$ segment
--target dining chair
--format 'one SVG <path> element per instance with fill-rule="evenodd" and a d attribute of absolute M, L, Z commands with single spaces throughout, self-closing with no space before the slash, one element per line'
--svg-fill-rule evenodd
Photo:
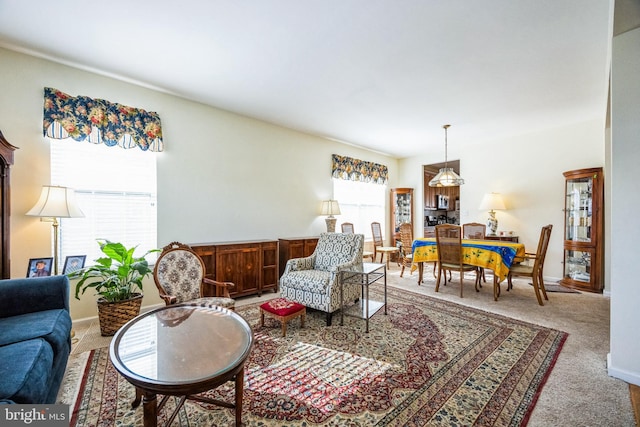
<path fill-rule="evenodd" d="M 454 271 L 459 273 L 460 281 L 460 297 L 463 298 L 463 281 L 465 272 L 476 272 L 475 283 L 475 290 L 479 293 L 479 285 L 480 277 L 479 272 L 476 266 L 464 263 L 462 249 L 462 229 L 460 226 L 448 224 L 436 225 L 435 230 L 438 259 L 438 271 L 435 291 L 438 292 L 441 279 L 444 273 L 446 283 L 446 271 Z"/>
<path fill-rule="evenodd" d="M 536 253 L 525 253 L 525 263 L 513 264 L 509 270 L 507 289 L 508 290 L 512 288 L 512 276 L 531 277 L 534 289 L 539 305 L 544 305 L 542 300 L 541 293 L 545 300 L 548 300 L 544 283 L 543 273 L 544 263 L 552 229 L 552 224 L 542 227 Z M 533 260 L 533 265 L 529 264 Z"/>
<path fill-rule="evenodd" d="M 393 254 L 399 254 L 400 249 L 395 246 L 384 246 L 384 243 L 382 235 L 381 227 L 379 222 L 373 222 L 371 225 L 372 232 L 374 245 L 374 262 L 377 257 L 377 254 L 380 253 L 380 261 L 381 263 L 385 254 L 387 255 L 386 259 L 387 269 L 389 269 L 389 257 Z"/>
<path fill-rule="evenodd" d="M 463 238 L 466 239 L 484 240 L 486 236 L 486 225 L 481 223 L 471 222 L 473 223 L 466 223 L 462 225 L 463 231 Z M 481 267 L 477 267 L 479 268 L 482 280 L 486 283 L 485 269 Z"/>
<path fill-rule="evenodd" d="M 341 229 L 342 233 L 353 234 L 354 234 L 354 226 L 352 223 L 346 222 L 341 224 Z M 372 262 L 375 261 L 374 256 L 374 252 L 370 251 L 363 250 L 363 259 L 367 258 L 371 258 Z"/>
<path fill-rule="evenodd" d="M 233 310 L 235 309 L 235 300 L 230 298 L 229 287 L 235 287 L 233 283 L 216 281 L 205 277 L 205 267 L 201 258 L 190 246 L 177 242 L 173 242 L 163 248 L 155 264 L 153 277 L 160 296 L 166 305 L 170 305 L 185 302 L 205 303 Z"/>
<path fill-rule="evenodd" d="M 400 260 L 402 268 L 401 270 L 400 277 L 402 277 L 406 266 L 409 268 L 410 274 L 413 274 L 411 269 L 413 262 L 413 242 L 412 223 L 402 223 L 399 227 L 400 236 L 401 244 L 400 252 L 401 260 Z"/>
<path fill-rule="evenodd" d="M 354 232 L 354 227 L 352 223 L 346 222 L 341 224 L 341 229 L 343 234 L 344 233 L 353 234 Z"/>

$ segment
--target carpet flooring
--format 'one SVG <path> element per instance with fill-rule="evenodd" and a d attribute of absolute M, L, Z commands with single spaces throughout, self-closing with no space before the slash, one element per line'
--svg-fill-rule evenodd
<path fill-rule="evenodd" d="M 324 314 L 313 311 L 308 312 L 305 329 L 296 322 L 289 324 L 286 338 L 281 337 L 280 325 L 271 322 L 260 328 L 258 303 L 238 307 L 238 311 L 254 328 L 255 344 L 245 370 L 243 421 L 245 426 L 401 426 L 448 425 L 524 426 L 567 337 L 567 333 L 444 301 L 417 295 L 411 292 L 390 288 L 388 316 L 379 311 L 370 321 L 370 334 L 364 333 L 364 321 L 346 316 L 343 327 L 335 317 L 332 327 L 326 327 Z M 142 408 L 130 409 L 135 390 L 113 368 L 108 359 L 108 349 L 104 347 L 72 356 L 58 401 L 73 407 L 71 426 L 142 426 Z M 190 425 L 226 426 L 234 423 L 232 410 L 188 401 L 178 418 L 188 419 Z M 234 392 L 230 384 L 209 392 L 208 396 L 231 401 Z M 380 287 L 372 287 L 372 298 L 381 298 Z"/>

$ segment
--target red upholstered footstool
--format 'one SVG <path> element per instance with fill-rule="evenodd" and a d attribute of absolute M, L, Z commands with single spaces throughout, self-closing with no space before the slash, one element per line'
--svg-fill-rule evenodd
<path fill-rule="evenodd" d="M 306 316 L 306 307 L 303 305 L 296 302 L 290 301 L 284 298 L 275 298 L 260 305 L 261 319 L 261 326 L 264 327 L 265 315 L 274 318 L 282 323 L 282 337 L 286 336 L 287 321 L 288 321 L 297 317 L 301 317 L 301 328 L 303 328 Z"/>

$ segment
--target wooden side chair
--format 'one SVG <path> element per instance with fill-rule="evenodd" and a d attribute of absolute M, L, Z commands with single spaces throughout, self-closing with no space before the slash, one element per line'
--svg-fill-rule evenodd
<path fill-rule="evenodd" d="M 352 223 L 344 222 L 346 223 L 342 223 L 341 226 L 342 233 L 354 234 L 354 227 Z"/>
<path fill-rule="evenodd" d="M 446 271 L 454 271 L 459 273 L 460 281 L 460 297 L 463 298 L 463 281 L 465 272 L 476 272 L 475 283 L 475 288 L 478 293 L 480 277 L 476 266 L 464 263 L 462 251 L 462 227 L 455 225 L 443 224 L 435 226 L 435 231 L 438 256 L 438 271 L 435 291 L 438 292 L 441 278 L 444 273 L 446 283 Z"/>
<path fill-rule="evenodd" d="M 539 305 L 544 305 L 542 300 L 541 293 L 545 300 L 548 300 L 544 283 L 543 273 L 544 263 L 552 229 L 552 224 L 542 227 L 538 245 L 536 253 L 525 253 L 525 262 L 533 260 L 533 265 L 529 264 L 515 264 L 511 266 L 507 279 L 508 283 L 507 290 L 512 289 L 512 277 L 516 276 L 531 277 L 534 289 Z"/>
<path fill-rule="evenodd" d="M 372 232 L 374 245 L 374 262 L 377 257 L 377 254 L 380 253 L 380 261 L 381 263 L 385 254 L 387 255 L 386 259 L 387 269 L 389 269 L 389 259 L 390 255 L 395 253 L 399 254 L 400 249 L 395 246 L 384 246 L 384 243 L 382 235 L 381 227 L 379 222 L 373 222 L 371 225 Z"/>
<path fill-rule="evenodd" d="M 466 239 L 484 240 L 486 236 L 486 225 L 481 223 L 477 223 L 466 223 L 462 225 L 463 233 L 463 238 Z M 485 270 L 484 268 L 478 267 L 480 271 L 482 280 L 486 283 Z"/>
<path fill-rule="evenodd" d="M 341 229 L 342 233 L 353 234 L 354 234 L 354 226 L 352 223 L 346 222 L 341 224 Z M 367 251 L 363 250 L 363 259 L 367 258 L 371 258 L 372 261 L 374 261 L 374 252 L 370 251 Z"/>
<path fill-rule="evenodd" d="M 413 244 L 412 223 L 401 223 L 399 228 L 401 243 L 400 253 L 401 257 L 401 264 L 402 268 L 401 270 L 400 277 L 402 277 L 406 266 L 409 268 L 410 274 L 412 273 L 411 269 L 413 262 Z"/>
<path fill-rule="evenodd" d="M 229 287 L 235 287 L 232 282 L 219 282 L 205 277 L 205 267 L 201 258 L 194 252 L 190 246 L 177 242 L 173 242 L 163 248 L 156 262 L 154 269 L 154 281 L 161 297 L 166 305 L 170 305 L 185 302 L 190 302 L 214 305 L 233 310 L 235 309 L 235 300 L 230 298 Z"/>

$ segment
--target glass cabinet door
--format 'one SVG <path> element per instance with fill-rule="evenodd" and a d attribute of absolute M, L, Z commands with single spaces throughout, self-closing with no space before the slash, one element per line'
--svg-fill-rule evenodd
<path fill-rule="evenodd" d="M 411 223 L 411 201 L 412 193 L 408 192 L 406 193 L 401 193 L 396 195 L 396 205 L 394 222 L 395 226 L 395 231 L 399 233 L 399 228 L 402 223 Z"/>
<path fill-rule="evenodd" d="M 565 278 L 577 281 L 591 283 L 592 250 L 588 249 L 584 250 L 568 249 L 570 250 L 565 250 L 564 275 Z"/>
<path fill-rule="evenodd" d="M 565 240 L 576 242 L 592 242 L 593 190 L 593 176 L 577 178 L 566 180 L 565 221 Z"/>

